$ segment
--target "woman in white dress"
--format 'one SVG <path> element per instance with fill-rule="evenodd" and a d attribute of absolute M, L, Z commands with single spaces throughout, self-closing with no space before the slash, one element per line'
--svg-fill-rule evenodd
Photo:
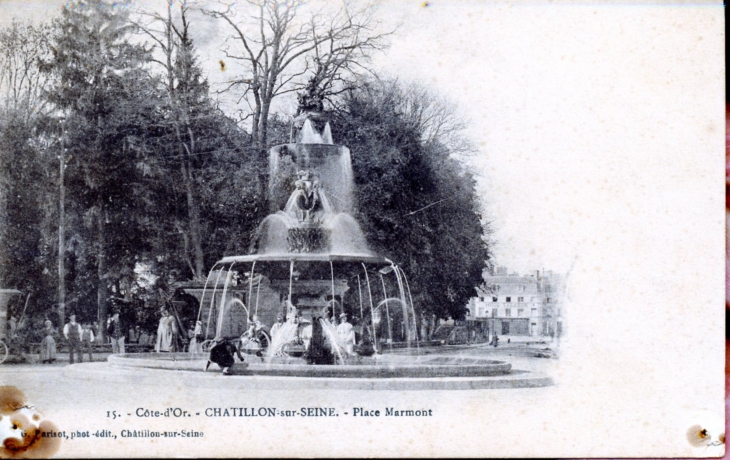
<path fill-rule="evenodd" d="M 162 312 L 162 316 L 159 323 L 157 333 L 157 340 L 155 350 L 157 352 L 169 352 L 174 351 L 174 340 L 176 333 L 176 327 L 174 317 L 170 315 L 168 311 L 165 308 Z"/>
<path fill-rule="evenodd" d="M 51 363 L 55 362 L 57 352 L 55 338 L 54 340 L 55 330 L 50 320 L 45 320 L 44 337 L 41 343 L 40 354 L 40 360 L 44 363 Z"/>

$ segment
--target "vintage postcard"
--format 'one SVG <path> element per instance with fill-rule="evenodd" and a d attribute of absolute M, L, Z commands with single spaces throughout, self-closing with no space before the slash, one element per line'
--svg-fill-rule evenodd
<path fill-rule="evenodd" d="M 725 394 L 723 154 L 725 142 L 724 6 L 719 1 L 559 2 L 360 0 L 142 0 L 130 3 L 101 0 L 0 0 L 0 457 L 717 457 L 725 455 Z"/>

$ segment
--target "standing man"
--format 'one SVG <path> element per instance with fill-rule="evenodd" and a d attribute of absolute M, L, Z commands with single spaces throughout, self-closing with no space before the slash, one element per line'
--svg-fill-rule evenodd
<path fill-rule="evenodd" d="M 93 331 L 90 324 L 86 323 L 83 327 L 82 332 L 82 342 L 81 361 L 82 361 L 84 352 L 88 352 L 89 362 L 93 362 L 92 351 L 93 343 L 95 339 Z"/>
<path fill-rule="evenodd" d="M 345 345 L 345 351 L 350 355 L 354 354 L 354 348 L 355 336 L 352 324 L 348 322 L 346 313 L 342 313 L 340 316 L 340 323 L 337 327 L 337 333 L 341 342 Z"/>
<path fill-rule="evenodd" d="M 124 343 L 125 339 L 124 332 L 121 325 L 121 321 L 119 319 L 119 312 L 115 311 L 113 315 L 109 320 L 107 326 L 107 331 L 110 337 L 112 345 L 112 352 L 115 354 L 125 354 L 125 347 Z"/>
<path fill-rule="evenodd" d="M 81 343 L 82 331 L 81 325 L 76 322 L 76 316 L 72 313 L 69 318 L 69 323 L 65 324 L 63 331 L 64 336 L 69 343 L 69 363 L 74 365 L 74 352 L 78 358 L 79 362 L 81 362 L 80 347 Z"/>

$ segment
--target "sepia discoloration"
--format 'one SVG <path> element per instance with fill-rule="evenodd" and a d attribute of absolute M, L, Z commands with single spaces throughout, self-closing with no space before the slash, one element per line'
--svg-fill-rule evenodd
<path fill-rule="evenodd" d="M 57 433 L 57 427 L 51 421 L 43 420 L 40 414 L 34 413 L 28 417 L 25 412 L 35 411 L 34 407 L 27 404 L 25 396 L 21 390 L 13 386 L 1 386 L 0 391 L 0 412 L 10 418 L 8 426 L 10 433 L 2 433 L 6 436 L 0 447 L 0 458 L 49 458 L 58 452 L 61 442 L 61 438 L 56 436 L 48 436 L 47 433 Z M 0 421 L 4 420 L 4 416 L 0 416 Z"/>
<path fill-rule="evenodd" d="M 690 444 L 695 447 L 703 447 L 718 446 L 724 444 L 725 440 L 725 436 L 723 432 L 715 438 L 711 432 L 706 428 L 705 428 L 700 425 L 692 425 L 687 432 L 687 439 Z"/>
<path fill-rule="evenodd" d="M 21 390 L 13 386 L 0 386 L 0 414 L 11 414 L 24 406 L 25 402 L 25 396 Z"/>

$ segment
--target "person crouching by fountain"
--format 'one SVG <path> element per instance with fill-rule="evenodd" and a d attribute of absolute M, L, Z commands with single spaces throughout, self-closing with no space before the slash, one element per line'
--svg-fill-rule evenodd
<path fill-rule="evenodd" d="M 44 337 L 41 342 L 40 353 L 40 359 L 42 363 L 53 363 L 56 359 L 56 343 L 54 337 L 55 331 L 52 323 L 50 320 L 46 320 L 44 324 L 44 329 L 43 331 Z"/>
<path fill-rule="evenodd" d="M 350 355 L 354 354 L 355 337 L 355 333 L 352 325 L 348 320 L 347 313 L 341 313 L 340 316 L 340 323 L 337 327 L 337 333 L 340 340 L 345 346 L 345 351 Z"/>
<path fill-rule="evenodd" d="M 176 327 L 174 319 L 169 313 L 168 309 L 161 309 L 161 316 L 158 327 L 157 334 L 157 339 L 155 349 L 156 352 L 169 352 L 173 351 L 176 332 Z"/>
<path fill-rule="evenodd" d="M 234 354 L 237 355 L 240 361 L 244 363 L 244 359 L 240 351 L 230 340 L 222 338 L 217 338 L 214 345 L 211 349 L 209 359 L 206 365 L 205 370 L 207 371 L 211 363 L 215 363 L 221 368 L 224 375 L 230 375 L 229 369 L 235 362 Z"/>

